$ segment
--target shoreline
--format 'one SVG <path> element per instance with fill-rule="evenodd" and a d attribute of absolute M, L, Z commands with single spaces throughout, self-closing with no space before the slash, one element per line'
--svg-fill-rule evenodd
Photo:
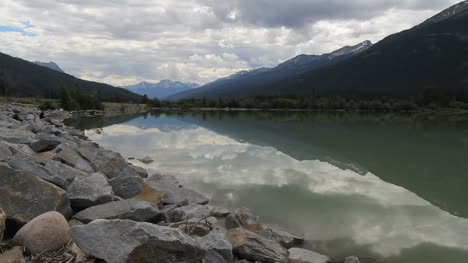
<path fill-rule="evenodd" d="M 106 150 L 87 138 L 83 132 L 67 126 L 62 121 L 71 115 L 64 111 L 49 111 L 44 113 L 33 107 L 0 104 L 0 151 L 0 171 L 10 175 L 9 182 L 0 183 L 0 208 L 6 212 L 6 231 L 8 240 L 23 225 L 28 226 L 47 212 L 57 211 L 73 226 L 68 230 L 72 241 L 87 258 L 105 259 L 108 263 L 119 262 L 136 262 L 130 260 L 143 253 L 158 257 L 162 247 L 168 248 L 160 262 L 175 262 L 182 259 L 180 255 L 191 254 L 190 258 L 183 258 L 184 262 L 331 262 L 328 257 L 302 248 L 304 238 L 263 225 L 258 217 L 247 209 L 241 208 L 230 211 L 224 208 L 209 205 L 210 200 L 199 193 L 182 186 L 174 176 L 158 174 L 151 175 L 143 168 L 131 164 L 118 153 Z M 27 189 L 16 189 L 22 195 L 10 196 L 8 191 L 15 187 L 16 180 L 26 180 L 32 187 Z M 123 256 L 107 250 L 115 245 L 115 241 L 125 248 L 133 247 Z M 45 191 L 50 194 L 47 204 L 44 199 L 32 210 L 33 202 L 38 203 L 38 196 L 30 200 L 28 195 L 44 195 Z M 135 229 L 126 240 L 117 240 L 125 229 Z M 358 257 L 350 257 L 337 262 L 359 262 Z M 16 244 L 34 251 L 28 244 L 19 242 L 15 236 Z M 169 233 L 175 239 L 167 240 L 159 232 Z M 151 163 L 152 159 L 141 156 L 141 162 Z M 141 230 L 150 238 L 141 240 Z M 25 253 L 22 257 L 28 259 L 32 254 Z M 164 261 L 171 257 L 178 260 Z M 102 229 L 112 229 L 111 233 Z M 147 249 L 138 250 L 142 246 Z"/>

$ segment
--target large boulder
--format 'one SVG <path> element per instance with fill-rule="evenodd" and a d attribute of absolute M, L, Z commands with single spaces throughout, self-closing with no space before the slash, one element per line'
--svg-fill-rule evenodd
<path fill-rule="evenodd" d="M 233 262 L 233 258 L 232 247 L 231 243 L 227 240 L 224 234 L 225 233 L 211 233 L 202 237 L 197 240 L 202 247 L 208 250 L 214 250 L 218 254 L 227 262 Z"/>
<path fill-rule="evenodd" d="M 118 263 L 151 263 L 200 262 L 206 252 L 203 248 L 199 247 L 195 241 L 189 236 L 177 229 L 160 226 L 148 223 L 144 223 L 127 220 L 96 220 L 89 224 L 80 226 L 75 226 L 70 229 L 70 234 L 74 242 L 86 253 L 107 262 Z"/>
<path fill-rule="evenodd" d="M 203 259 L 202 258 L 202 263 L 226 263 L 229 261 L 227 261 L 220 255 L 215 251 L 213 250 L 208 250 L 205 255 Z"/>
<path fill-rule="evenodd" d="M 69 226 L 67 221 L 63 216 L 63 215 L 57 212 L 48 212 L 37 217 L 30 221 L 17 232 L 13 239 L 14 242 L 25 247 L 34 254 L 38 254 L 45 251 L 51 251 L 59 249 L 68 243 L 71 240 L 68 234 Z"/>
<path fill-rule="evenodd" d="M 237 229 L 232 229 L 226 232 L 226 236 L 232 245 L 234 253 L 238 255 L 243 258 L 255 261 L 268 262 L 287 262 L 288 258 L 288 251 L 284 248 L 277 242 L 263 237 L 245 229 L 241 228 L 235 228 Z"/>
<path fill-rule="evenodd" d="M 69 186 L 68 191 L 68 196 L 71 202 L 72 207 L 75 207 L 79 209 L 82 209 L 110 202 L 114 200 L 114 194 L 112 188 L 108 183 L 105 176 L 100 173 L 94 173 L 86 177 L 78 178 Z"/>
<path fill-rule="evenodd" d="M 30 145 L 31 149 L 37 153 L 45 152 L 54 150 L 61 142 L 57 140 L 47 139 L 41 139 L 31 144 Z"/>
<path fill-rule="evenodd" d="M 148 185 L 149 184 L 144 183 L 143 185 L 142 183 L 142 191 L 132 198 L 142 200 L 155 204 L 159 204 L 163 202 L 164 196 L 167 195 L 163 192 L 155 189 Z"/>
<path fill-rule="evenodd" d="M 253 214 L 246 208 L 239 208 L 241 209 L 237 209 L 233 212 L 226 218 L 225 223 L 227 229 L 232 229 L 241 227 L 251 231 L 258 231 L 262 229 L 262 227 L 259 222 L 259 217 Z"/>
<path fill-rule="evenodd" d="M 45 169 L 46 168 L 51 172 L 56 174 L 62 177 L 68 181 L 70 183 L 72 183 L 76 177 L 80 178 L 90 175 L 87 173 L 71 167 L 63 163 L 52 160 L 48 160 L 45 165 Z"/>
<path fill-rule="evenodd" d="M 94 170 L 87 161 L 80 156 L 74 149 L 64 143 L 60 145 L 55 149 L 56 155 L 54 155 L 54 159 L 61 162 L 66 164 L 72 167 L 85 172 L 90 173 L 94 172 Z"/>
<path fill-rule="evenodd" d="M 116 195 L 121 197 L 125 199 L 130 198 L 141 193 L 143 189 L 143 179 L 137 175 L 120 175 L 122 176 L 112 178 L 108 181 Z"/>
<path fill-rule="evenodd" d="M 49 211 L 57 211 L 61 213 L 66 217 L 70 216 L 71 212 L 69 200 L 64 190 L 35 176 L 25 172 L 21 172 L 10 167 L 6 164 L 0 162 L 0 207 L 5 211 L 8 219 L 14 220 L 21 224 L 25 224 L 37 216 Z"/>
<path fill-rule="evenodd" d="M 6 161 L 10 159 L 13 154 L 10 149 L 5 143 L 1 142 L 0 143 L 0 161 Z"/>
<path fill-rule="evenodd" d="M 33 142 L 35 137 L 35 134 L 29 131 L 17 129 L 11 129 L 3 127 L 0 127 L 0 141 L 5 141 L 10 143 L 19 144 L 29 144 Z"/>
<path fill-rule="evenodd" d="M 261 230 L 256 233 L 258 234 L 269 239 L 274 240 L 278 242 L 283 246 L 287 248 L 291 248 L 291 247 L 303 245 L 304 241 L 305 240 L 301 237 L 296 236 L 287 232 L 273 229 L 268 227 Z"/>
<path fill-rule="evenodd" d="M 84 223 L 88 223 L 94 220 L 99 219 L 127 219 L 140 222 L 149 222 L 156 223 L 163 219 L 163 214 L 156 208 L 150 203 L 141 200 L 130 199 L 126 200 L 112 202 L 105 204 L 92 207 L 86 209 L 80 212 L 74 216 L 74 218 Z"/>
<path fill-rule="evenodd" d="M 6 217 L 6 213 L 1 209 L 0 210 L 0 243 L 1 241 L 2 240 L 5 228 Z"/>
<path fill-rule="evenodd" d="M 328 257 L 312 251 L 300 248 L 291 248 L 287 251 L 289 251 L 289 262 L 292 263 L 326 263 L 331 262 L 329 258 Z"/>
<path fill-rule="evenodd" d="M 60 176 L 50 171 L 46 168 L 42 166 L 31 160 L 26 158 L 28 157 L 18 154 L 9 159 L 8 163 L 11 167 L 24 172 L 27 172 L 44 180 L 52 183 L 64 189 L 67 189 L 68 185 L 74 179 L 71 177 L 67 174 Z"/>

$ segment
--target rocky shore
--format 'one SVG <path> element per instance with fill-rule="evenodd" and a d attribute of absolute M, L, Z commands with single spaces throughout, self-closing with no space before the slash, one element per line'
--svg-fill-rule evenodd
<path fill-rule="evenodd" d="M 268 262 L 321 263 L 332 262 L 328 257 L 302 248 L 303 238 L 262 225 L 259 218 L 245 208 L 240 208 L 233 211 L 209 205 L 209 200 L 195 191 L 182 187 L 174 176 L 157 174 L 149 175 L 146 170 L 130 164 L 118 153 L 106 150 L 89 140 L 84 133 L 64 125 L 61 119 L 66 115 L 62 111 L 42 112 L 36 108 L 30 107 L 0 104 L 0 263 L 40 262 L 133 263 L 200 262 L 209 263 L 221 262 Z M 358 263 L 359 258 L 349 257 L 341 262 Z M 141 160 L 145 162 L 152 162 L 148 159 Z"/>

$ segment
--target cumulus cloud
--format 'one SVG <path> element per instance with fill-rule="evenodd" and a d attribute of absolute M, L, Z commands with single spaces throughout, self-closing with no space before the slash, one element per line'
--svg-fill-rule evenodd
<path fill-rule="evenodd" d="M 0 31 L 0 52 L 30 60 L 55 61 L 67 72 L 82 78 L 118 85 L 132 84 L 139 81 L 155 81 L 166 79 L 205 83 L 241 70 L 274 65 L 302 53 L 313 54 L 328 52 L 345 45 L 355 44 L 367 39 L 377 41 L 389 34 L 411 27 L 458 0 L 352 0 L 348 1 L 330 0 L 294 0 L 290 1 L 274 0 L 234 0 L 230 1 L 208 0 L 186 0 L 182 1 L 160 0 L 127 0 L 103 1 L 81 0 L 2 0 L 0 11 L 0 26 L 20 29 Z"/>

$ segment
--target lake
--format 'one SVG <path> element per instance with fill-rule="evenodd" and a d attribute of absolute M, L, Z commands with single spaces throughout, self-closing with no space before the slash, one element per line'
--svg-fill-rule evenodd
<path fill-rule="evenodd" d="M 156 161 L 148 166 L 137 161 L 132 162 L 153 172 L 166 173 L 177 176 L 184 186 L 198 191 L 213 199 L 212 203 L 230 208 L 247 207 L 261 217 L 262 222 L 306 237 L 306 248 L 325 254 L 338 261 L 353 254 L 364 258 L 363 262 L 415 263 L 468 262 L 468 115 L 410 114 L 271 112 L 154 112 L 150 113 L 109 117 L 86 117 L 68 120 L 67 124 L 85 130 L 87 135 L 102 146 L 121 153 L 125 157 L 141 158 L 148 155 Z"/>

